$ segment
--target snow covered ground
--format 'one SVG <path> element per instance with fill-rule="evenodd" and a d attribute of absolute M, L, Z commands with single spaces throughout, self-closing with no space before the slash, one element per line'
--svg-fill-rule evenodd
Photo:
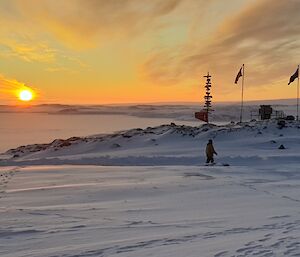
<path fill-rule="evenodd" d="M 219 163 L 229 163 L 233 165 L 252 165 L 254 161 L 256 164 L 285 163 L 299 163 L 300 135 L 300 126 L 295 122 L 287 123 L 283 129 L 278 128 L 277 121 L 272 122 L 250 122 L 242 124 L 230 124 L 222 126 L 210 125 L 202 125 L 198 127 L 194 127 L 171 124 L 143 129 L 134 129 L 113 134 L 87 137 L 75 137 L 64 140 L 56 140 L 48 144 L 39 144 L 24 146 L 7 151 L 0 159 L 0 166 L 7 165 L 71 164 L 106 165 L 198 165 L 204 163 L 204 149 L 209 138 L 214 140 L 216 149 L 219 154 L 217 158 Z M 281 144 L 287 149 L 282 150 L 278 149 Z"/>
<path fill-rule="evenodd" d="M 9 151 L 2 155 L 0 163 L 0 255 L 4 257 L 35 256 L 56 257 L 116 256 L 120 257 L 169 256 L 175 257 L 224 256 L 300 256 L 300 165 L 300 129 L 296 122 L 289 123 L 285 128 L 280 129 L 275 122 L 255 122 L 235 125 L 189 127 L 185 126 L 167 125 L 151 128 L 126 131 L 115 134 L 55 141 L 49 144 L 27 146 Z M 209 138 L 213 139 L 218 154 L 216 166 L 205 166 L 203 153 L 206 142 Z M 284 145 L 285 149 L 278 149 L 280 145 Z M 231 166 L 221 166 L 227 162 Z"/>
<path fill-rule="evenodd" d="M 6 106 L 0 105 L 0 120 L 5 122 L 0 122 L 0 152 L 23 145 L 27 145 L 33 143 L 46 143 L 58 138 L 66 138 L 74 136 L 80 136 L 92 135 L 102 133 L 113 133 L 117 131 L 141 127 L 156 126 L 173 122 L 186 125 L 197 126 L 204 123 L 195 119 L 194 113 L 202 109 L 202 103 L 178 103 L 176 104 L 160 104 L 126 105 L 91 105 L 87 106 L 71 105 L 44 105 L 22 106 Z M 258 119 L 257 112 L 258 114 L 259 104 L 271 104 L 274 109 L 273 114 L 277 111 L 283 111 L 287 115 L 295 115 L 296 107 L 294 98 L 289 100 L 278 100 L 255 102 L 245 102 L 244 109 L 244 120 Z M 216 124 L 224 124 L 234 121 L 239 121 L 240 113 L 240 103 L 220 103 L 212 105 L 215 111 L 210 115 L 210 121 Z"/>
<path fill-rule="evenodd" d="M 122 167 L 79 166 L 40 166 L 21 168 L 2 168 L 2 173 L 7 175 L 1 182 L 0 251 L 1 257 L 36 256 L 138 256 L 259 256 L 300 256 L 300 222 L 299 215 L 300 195 L 299 190 L 300 182 L 299 165 L 277 165 L 263 168 L 255 167 L 204 167 L 190 166 Z"/>

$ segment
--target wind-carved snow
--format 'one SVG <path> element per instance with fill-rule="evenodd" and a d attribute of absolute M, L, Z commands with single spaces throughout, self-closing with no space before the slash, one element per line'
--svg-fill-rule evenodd
<path fill-rule="evenodd" d="M 300 198 L 300 131 L 297 122 L 288 123 L 285 128 L 279 129 L 276 122 L 255 122 L 235 125 L 190 127 L 173 125 L 164 125 L 153 128 L 130 130 L 114 134 L 64 140 L 57 140 L 49 144 L 27 146 L 8 151 L 1 161 L 0 174 L 0 257 L 46 256 L 73 257 L 102 256 L 139 257 L 144 256 L 175 257 L 272 256 L 298 256 L 300 252 L 300 220 L 299 216 Z M 213 139 L 217 154 L 217 166 L 203 166 L 205 145 L 209 137 Z M 227 162 L 230 166 L 218 165 Z M 280 145 L 284 145 L 285 149 L 278 149 Z"/>
<path fill-rule="evenodd" d="M 2 183 L 0 218 L 1 223 L 0 252 L 1 256 L 127 256 L 207 256 L 294 256 L 300 252 L 299 185 L 300 177 L 297 165 L 274 165 L 267 168 L 237 167 L 193 167 L 180 166 L 130 167 L 72 166 L 39 166 L 15 169 L 1 168 L 1 174 L 12 176 L 6 187 Z"/>

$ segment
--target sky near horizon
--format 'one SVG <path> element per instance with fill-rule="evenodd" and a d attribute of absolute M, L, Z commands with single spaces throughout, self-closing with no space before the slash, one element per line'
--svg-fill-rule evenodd
<path fill-rule="evenodd" d="M 212 76 L 212 86 L 213 101 L 240 101 L 241 85 L 235 85 L 234 80 L 242 64 L 245 63 L 245 100 L 295 98 L 297 82 L 287 85 L 289 78 L 295 71 L 300 60 L 300 15 L 300 0 L 140 0 L 0 0 L 0 104 L 16 104 L 17 100 L 13 92 L 18 86 L 24 84 L 36 91 L 35 103 L 91 104 L 193 101 L 203 102 L 205 80 L 203 76 L 209 71 Z"/>

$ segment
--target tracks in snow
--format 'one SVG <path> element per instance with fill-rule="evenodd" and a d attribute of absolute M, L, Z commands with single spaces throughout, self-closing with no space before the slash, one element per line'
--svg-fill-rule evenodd
<path fill-rule="evenodd" d="M 19 170 L 19 168 L 14 168 L 6 170 L 0 172 L 0 199 L 4 197 L 6 193 L 7 189 L 7 187 L 12 179 Z"/>

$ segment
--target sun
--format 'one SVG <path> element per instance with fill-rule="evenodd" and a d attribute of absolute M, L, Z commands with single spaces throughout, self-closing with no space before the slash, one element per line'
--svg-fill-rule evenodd
<path fill-rule="evenodd" d="M 18 96 L 21 101 L 23 101 L 27 102 L 32 100 L 33 98 L 33 92 L 31 90 L 27 89 L 22 89 L 21 91 L 20 89 Z"/>

